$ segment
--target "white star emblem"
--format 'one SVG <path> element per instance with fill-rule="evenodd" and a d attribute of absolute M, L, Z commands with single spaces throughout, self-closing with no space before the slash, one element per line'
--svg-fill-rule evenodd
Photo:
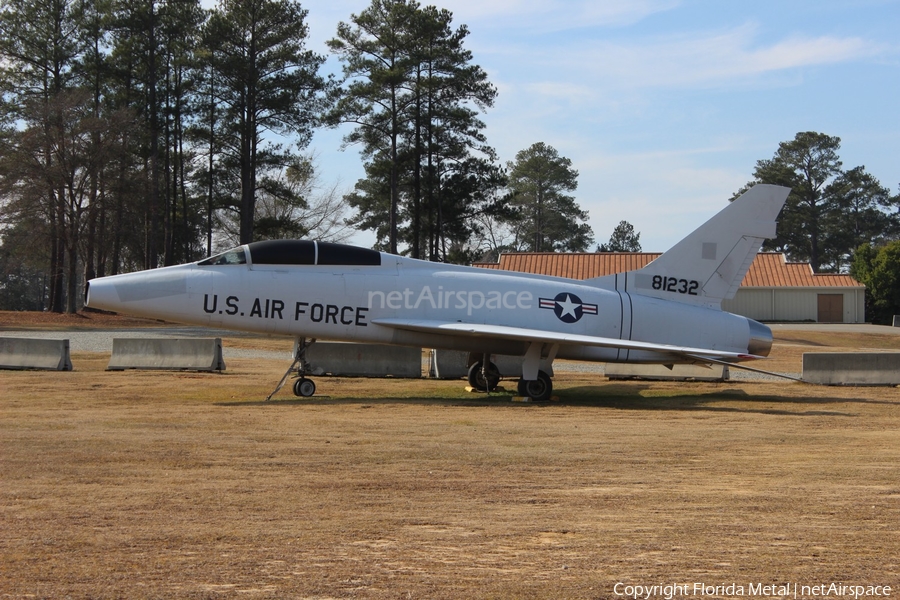
<path fill-rule="evenodd" d="M 561 318 L 566 315 L 570 315 L 574 318 L 578 319 L 575 310 L 581 305 L 573 302 L 572 303 L 571 296 L 567 294 L 563 302 L 558 301 L 557 304 L 562 309 L 562 313 L 558 316 Z"/>

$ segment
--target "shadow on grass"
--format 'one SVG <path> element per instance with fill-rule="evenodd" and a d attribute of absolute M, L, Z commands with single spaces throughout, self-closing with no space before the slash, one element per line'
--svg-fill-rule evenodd
<path fill-rule="evenodd" d="M 772 394 L 754 394 L 738 388 L 728 388 L 705 391 L 654 388 L 650 383 L 631 382 L 561 388 L 553 393 L 559 400 L 541 403 L 513 402 L 513 394 L 506 392 L 487 394 L 441 394 L 436 390 L 435 396 L 427 393 L 376 398 L 370 397 L 332 397 L 325 394 L 308 398 L 279 397 L 267 402 L 262 399 L 216 403 L 220 406 L 352 406 L 361 408 L 399 404 L 423 406 L 522 408 L 538 409 L 549 407 L 569 406 L 590 407 L 625 410 L 695 411 L 804 416 L 831 416 L 854 417 L 855 413 L 817 408 L 833 404 L 876 404 L 895 405 L 895 402 L 857 398 L 819 397 L 812 396 L 800 397 Z"/>
<path fill-rule="evenodd" d="M 735 388 L 718 389 L 706 392 L 693 391 L 684 393 L 677 390 L 654 389 L 648 385 L 644 386 L 609 384 L 602 386 L 584 386 L 567 388 L 559 392 L 561 402 L 572 405 L 580 405 L 632 410 L 704 411 L 804 416 L 820 416 L 824 415 L 850 417 L 859 415 L 843 411 L 809 409 L 810 405 L 821 406 L 832 404 L 896 404 L 891 402 L 858 398 L 821 397 L 809 396 L 801 397 L 772 394 L 752 394 L 743 389 Z M 726 406 L 716 405 L 725 402 L 741 404 Z"/>
<path fill-rule="evenodd" d="M 816 347 L 829 347 L 830 345 L 826 343 L 816 341 L 801 337 L 778 336 L 776 341 L 783 343 L 805 346 Z"/>

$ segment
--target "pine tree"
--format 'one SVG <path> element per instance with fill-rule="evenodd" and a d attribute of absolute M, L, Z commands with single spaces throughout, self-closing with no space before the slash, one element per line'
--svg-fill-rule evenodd
<path fill-rule="evenodd" d="M 633 225 L 623 219 L 613 231 L 609 240 L 608 244 L 601 244 L 596 251 L 601 252 L 641 252 L 641 246 L 639 241 L 640 237 L 640 233 L 635 231 Z"/>
<path fill-rule="evenodd" d="M 263 181 L 260 172 L 287 168 L 295 157 L 278 145 L 264 142 L 264 134 L 293 135 L 298 147 L 305 147 L 310 141 L 313 128 L 324 105 L 328 84 L 318 72 L 325 58 L 305 48 L 308 34 L 305 19 L 307 12 L 292 0 L 225 0 L 210 18 L 205 35 L 205 44 L 209 50 L 218 100 L 224 108 L 219 119 L 219 140 L 230 159 L 240 185 L 239 196 L 234 202 L 234 209 L 238 212 L 240 243 L 253 242 L 256 194 Z"/>
<path fill-rule="evenodd" d="M 557 150 L 546 144 L 539 142 L 517 153 L 515 162 L 508 163 L 511 204 L 519 209 L 515 222 L 518 230 L 517 235 L 518 243 L 523 250 L 534 251 L 581 252 L 587 249 L 593 240 L 593 232 L 586 222 L 588 214 L 578 206 L 573 197 L 565 194 L 576 189 L 578 172 L 572 168 L 570 159 L 560 156 Z"/>
<path fill-rule="evenodd" d="M 357 225 L 376 231 L 383 247 L 395 253 L 403 241 L 411 256 L 448 261 L 451 246 L 463 246 L 473 230 L 469 217 L 492 206 L 484 189 L 500 185 L 502 178 L 493 163 L 496 154 L 486 143 L 477 111 L 490 107 L 497 93 L 482 69 L 472 63 L 472 54 L 463 47 L 469 30 L 464 26 L 452 29 L 452 13 L 406 0 L 374 0 L 366 10 L 338 26 L 337 37 L 328 43 L 343 62 L 346 82 L 340 99 L 330 116 L 331 124 L 350 123 L 356 128 L 344 138 L 346 144 L 359 144 L 366 163 L 367 180 L 361 180 L 347 200 L 358 210 Z"/>

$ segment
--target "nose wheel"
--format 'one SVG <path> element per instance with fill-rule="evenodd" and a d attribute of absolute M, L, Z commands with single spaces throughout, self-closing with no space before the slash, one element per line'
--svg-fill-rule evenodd
<path fill-rule="evenodd" d="M 301 377 L 294 382 L 293 387 L 293 392 L 295 396 L 302 397 L 310 397 L 314 395 L 316 390 L 316 386 L 313 380 L 301 376 Z"/>
<path fill-rule="evenodd" d="M 294 359 L 275 389 L 269 395 L 265 400 L 268 401 L 282 388 L 290 375 L 296 370 L 296 375 L 298 378 L 293 385 L 293 393 L 299 397 L 310 397 L 314 395 L 316 390 L 316 384 L 311 380 L 304 376 L 311 371 L 310 366 L 306 358 L 307 349 L 315 342 L 315 339 L 297 338 L 294 347 Z"/>

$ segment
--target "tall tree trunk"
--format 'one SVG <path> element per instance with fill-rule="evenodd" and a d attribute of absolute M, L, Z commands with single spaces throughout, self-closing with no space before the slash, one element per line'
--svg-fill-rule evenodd
<path fill-rule="evenodd" d="M 398 205 L 399 201 L 397 152 L 398 134 L 398 121 L 396 101 L 396 96 L 397 92 L 396 87 L 392 87 L 391 94 L 391 137 L 390 160 L 391 164 L 390 179 L 390 205 L 389 228 L 389 252 L 397 255 L 398 247 Z"/>
<path fill-rule="evenodd" d="M 146 252 L 146 268 L 156 268 L 158 264 L 157 234 L 159 225 L 159 131 L 157 98 L 156 47 L 156 27 L 155 0 L 151 0 L 150 4 L 149 43 L 149 77 L 148 81 L 150 121 L 150 165 L 149 200 L 149 223 Z"/>

